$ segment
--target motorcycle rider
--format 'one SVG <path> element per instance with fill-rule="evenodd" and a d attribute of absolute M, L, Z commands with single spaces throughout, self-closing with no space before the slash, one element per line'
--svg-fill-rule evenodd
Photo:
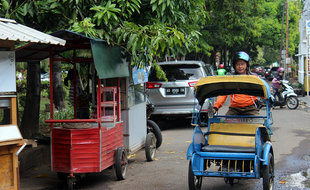
<path fill-rule="evenodd" d="M 259 110 L 256 103 L 257 102 L 257 98 L 258 97 L 241 94 L 232 94 L 234 95 L 230 95 L 231 101 L 231 103 L 227 112 L 226 115 L 259 115 Z M 233 66 L 236 75 L 254 75 L 258 77 L 258 75 L 249 71 L 250 62 L 250 58 L 248 54 L 246 52 L 240 51 L 235 54 L 233 58 Z M 213 112 L 214 114 L 222 107 L 228 96 L 224 96 L 219 96 L 215 104 L 214 103 Z"/>
<path fill-rule="evenodd" d="M 285 69 L 281 67 L 280 66 L 277 70 L 277 75 L 272 81 L 272 85 L 274 93 L 274 96 L 277 96 L 279 101 L 281 102 L 284 101 L 280 90 L 281 86 L 281 82 L 279 81 L 283 80 L 283 77 Z M 280 106 L 280 108 L 285 108 L 285 106 Z"/>
<path fill-rule="evenodd" d="M 218 75 L 225 75 L 226 74 L 226 70 L 224 68 L 224 64 L 221 64 L 220 63 L 219 68 L 217 71 Z"/>

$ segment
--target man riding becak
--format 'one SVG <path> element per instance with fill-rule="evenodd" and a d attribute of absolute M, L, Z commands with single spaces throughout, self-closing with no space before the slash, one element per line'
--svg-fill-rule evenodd
<path fill-rule="evenodd" d="M 253 96 L 241 94 L 232 94 L 234 95 L 230 95 L 231 101 L 231 103 L 227 112 L 226 115 L 259 115 L 259 111 L 258 106 L 257 104 L 258 100 L 256 96 Z M 241 51 L 236 53 L 233 58 L 233 67 L 235 70 L 235 75 L 256 75 L 258 78 L 258 75 L 249 71 L 250 62 L 250 58 L 248 54 L 245 52 Z M 226 95 L 224 96 L 219 96 L 213 108 L 213 114 L 214 114 L 222 107 L 228 96 Z"/>

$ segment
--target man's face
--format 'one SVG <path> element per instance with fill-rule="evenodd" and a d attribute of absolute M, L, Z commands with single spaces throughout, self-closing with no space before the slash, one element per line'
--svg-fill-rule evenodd
<path fill-rule="evenodd" d="M 243 60 L 237 60 L 235 64 L 235 68 L 237 73 L 240 74 L 246 74 L 247 68 L 247 63 Z"/>

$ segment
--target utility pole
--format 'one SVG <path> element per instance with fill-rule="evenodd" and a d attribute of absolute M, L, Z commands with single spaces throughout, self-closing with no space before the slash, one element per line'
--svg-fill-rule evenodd
<path fill-rule="evenodd" d="M 280 49 L 280 56 L 279 67 L 281 67 L 282 54 L 283 44 L 283 31 L 284 17 L 285 7 L 285 3 L 283 3 L 283 7 L 282 22 L 281 36 Z"/>
<path fill-rule="evenodd" d="M 289 48 L 288 46 L 289 42 L 288 44 L 289 40 L 288 41 L 289 37 L 288 39 L 289 35 L 289 0 L 287 0 L 286 13 L 286 58 L 290 57 L 289 56 L 288 49 Z"/>
<path fill-rule="evenodd" d="M 284 75 L 285 80 L 287 75 L 288 77 L 288 71 L 287 64 L 291 63 L 287 61 L 291 59 L 287 59 L 289 58 L 289 50 L 288 52 L 289 46 L 288 47 L 289 41 L 289 0 L 287 0 L 286 13 L 286 53 L 285 68 L 284 66 L 286 73 L 285 71 L 286 75 Z"/>

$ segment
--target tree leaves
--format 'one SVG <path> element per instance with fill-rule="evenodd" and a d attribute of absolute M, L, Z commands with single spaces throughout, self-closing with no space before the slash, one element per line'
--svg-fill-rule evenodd
<path fill-rule="evenodd" d="M 142 62 L 147 65 L 149 61 L 160 61 L 166 54 L 175 55 L 179 53 L 186 54 L 193 52 L 209 55 L 215 51 L 226 50 L 230 52 L 241 50 L 248 51 L 251 57 L 257 56 L 257 45 L 278 48 L 281 36 L 282 10 L 282 0 L 267 1 L 263 0 L 238 0 L 234 1 L 226 0 L 211 1 L 195 0 L 110 0 L 103 1 L 93 0 L 44 0 L 40 1 L 18 0 L 10 6 L 10 0 L 1 0 L 2 8 L 0 12 L 1 17 L 11 18 L 26 24 L 31 27 L 44 31 L 53 31 L 61 29 L 71 29 L 92 37 L 103 38 L 110 44 L 123 46 L 131 57 L 135 57 L 135 64 Z M 296 2 L 290 2 L 290 23 L 289 42 L 290 54 L 294 54 L 299 40 L 299 33 L 297 27 L 298 18 L 296 14 Z M 143 55 L 147 58 L 140 60 Z"/>

